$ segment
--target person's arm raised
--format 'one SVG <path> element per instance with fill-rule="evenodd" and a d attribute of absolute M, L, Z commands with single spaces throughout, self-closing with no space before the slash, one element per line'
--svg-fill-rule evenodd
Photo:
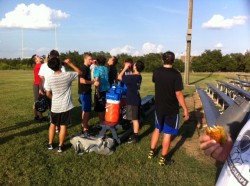
<path fill-rule="evenodd" d="M 82 74 L 82 72 L 79 68 L 74 65 L 70 59 L 65 59 L 64 62 L 66 64 L 70 67 L 76 72 L 80 75 Z"/>
<path fill-rule="evenodd" d="M 122 78 L 128 68 L 129 68 L 130 64 L 128 63 L 127 62 L 124 66 L 123 70 L 121 71 L 117 78 L 118 80 L 122 80 Z"/>

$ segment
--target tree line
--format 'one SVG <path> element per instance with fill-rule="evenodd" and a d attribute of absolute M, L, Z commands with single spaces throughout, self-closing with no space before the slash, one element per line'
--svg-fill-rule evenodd
<path fill-rule="evenodd" d="M 250 72 L 250 51 L 248 51 L 244 54 L 238 53 L 234 53 L 223 55 L 220 50 L 206 50 L 199 56 L 194 56 L 191 61 L 190 70 L 193 72 Z M 152 53 L 142 56 L 133 56 L 126 54 L 120 54 L 116 57 L 118 57 L 118 61 L 117 68 L 121 69 L 124 61 L 128 58 L 132 58 L 135 63 L 138 59 L 145 63 L 145 72 L 152 72 L 156 68 L 162 66 L 161 53 Z M 33 64 L 31 59 L 19 59 L 21 58 L 12 59 L 0 58 L 0 69 L 3 70 L 20 69 L 24 70 L 33 68 Z M 81 54 L 77 51 L 69 51 L 64 53 L 60 53 L 60 60 L 62 61 L 67 58 L 69 58 L 73 61 L 76 66 L 81 67 L 83 63 L 83 54 Z M 185 63 L 180 60 L 181 59 L 176 59 L 174 64 L 174 68 L 178 69 L 179 71 L 184 72 Z M 102 52 L 94 52 L 92 53 L 94 60 L 97 55 L 104 55 L 107 59 L 111 57 L 110 53 L 101 51 Z"/>

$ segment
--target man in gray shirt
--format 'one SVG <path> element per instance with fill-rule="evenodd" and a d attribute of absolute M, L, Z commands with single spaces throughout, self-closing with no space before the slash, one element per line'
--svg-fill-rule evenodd
<path fill-rule="evenodd" d="M 58 152 L 62 152 L 65 136 L 66 138 L 67 125 L 70 124 L 71 118 L 71 110 L 74 106 L 72 100 L 71 89 L 73 80 L 77 80 L 78 75 L 82 73 L 70 60 L 71 59 L 67 59 L 63 62 L 77 72 L 68 72 L 62 73 L 61 68 L 61 61 L 57 58 L 51 58 L 48 63 L 48 67 L 54 71 L 52 75 L 48 77 L 47 81 L 46 92 L 47 97 L 52 98 L 51 115 L 51 122 L 49 130 L 49 142 L 47 146 L 51 151 L 53 148 L 52 144 L 55 134 L 55 130 L 56 126 L 60 127 L 59 140 Z"/>

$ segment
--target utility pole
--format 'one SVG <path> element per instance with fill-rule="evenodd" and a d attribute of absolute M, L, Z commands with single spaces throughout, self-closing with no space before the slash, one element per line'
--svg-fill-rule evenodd
<path fill-rule="evenodd" d="M 190 62 L 191 45 L 192 33 L 192 22 L 193 6 L 193 0 L 189 0 L 188 23 L 188 27 L 186 39 L 187 43 L 186 50 L 186 55 L 185 66 L 184 79 L 184 83 L 185 85 L 189 85 L 189 76 L 190 66 L 189 68 Z"/>

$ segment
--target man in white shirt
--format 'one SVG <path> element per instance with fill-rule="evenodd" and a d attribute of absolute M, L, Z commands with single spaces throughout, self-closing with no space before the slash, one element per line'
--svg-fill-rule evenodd
<path fill-rule="evenodd" d="M 54 73 L 54 71 L 48 67 L 48 63 L 47 63 L 49 59 L 52 59 L 54 57 L 59 58 L 59 52 L 56 50 L 51 50 L 51 51 L 48 57 L 47 55 L 46 58 L 43 63 L 38 74 L 39 75 L 42 82 L 42 87 L 39 87 L 41 95 L 42 93 L 43 95 L 43 93 L 46 88 L 47 84 L 46 80 L 50 75 Z M 62 64 L 61 70 L 63 73 L 66 72 L 65 68 Z"/>
<path fill-rule="evenodd" d="M 54 75 L 54 71 L 48 67 L 48 60 L 54 58 L 59 58 L 59 52 L 56 50 L 51 50 L 49 55 L 48 55 L 44 61 L 44 62 L 41 67 L 38 74 L 40 78 L 41 84 L 40 82 L 39 90 L 39 94 L 44 95 L 44 93 L 48 85 L 47 86 L 47 81 L 48 77 L 50 77 L 53 73 Z M 49 108 L 50 110 L 51 108 L 51 99 L 48 98 L 47 100 Z M 62 73 L 65 73 L 66 71 L 64 66 L 62 65 L 61 64 L 61 69 Z M 60 132 L 59 131 L 57 126 L 56 129 L 56 133 Z M 47 117 L 50 117 L 50 113 L 49 116 Z"/>

